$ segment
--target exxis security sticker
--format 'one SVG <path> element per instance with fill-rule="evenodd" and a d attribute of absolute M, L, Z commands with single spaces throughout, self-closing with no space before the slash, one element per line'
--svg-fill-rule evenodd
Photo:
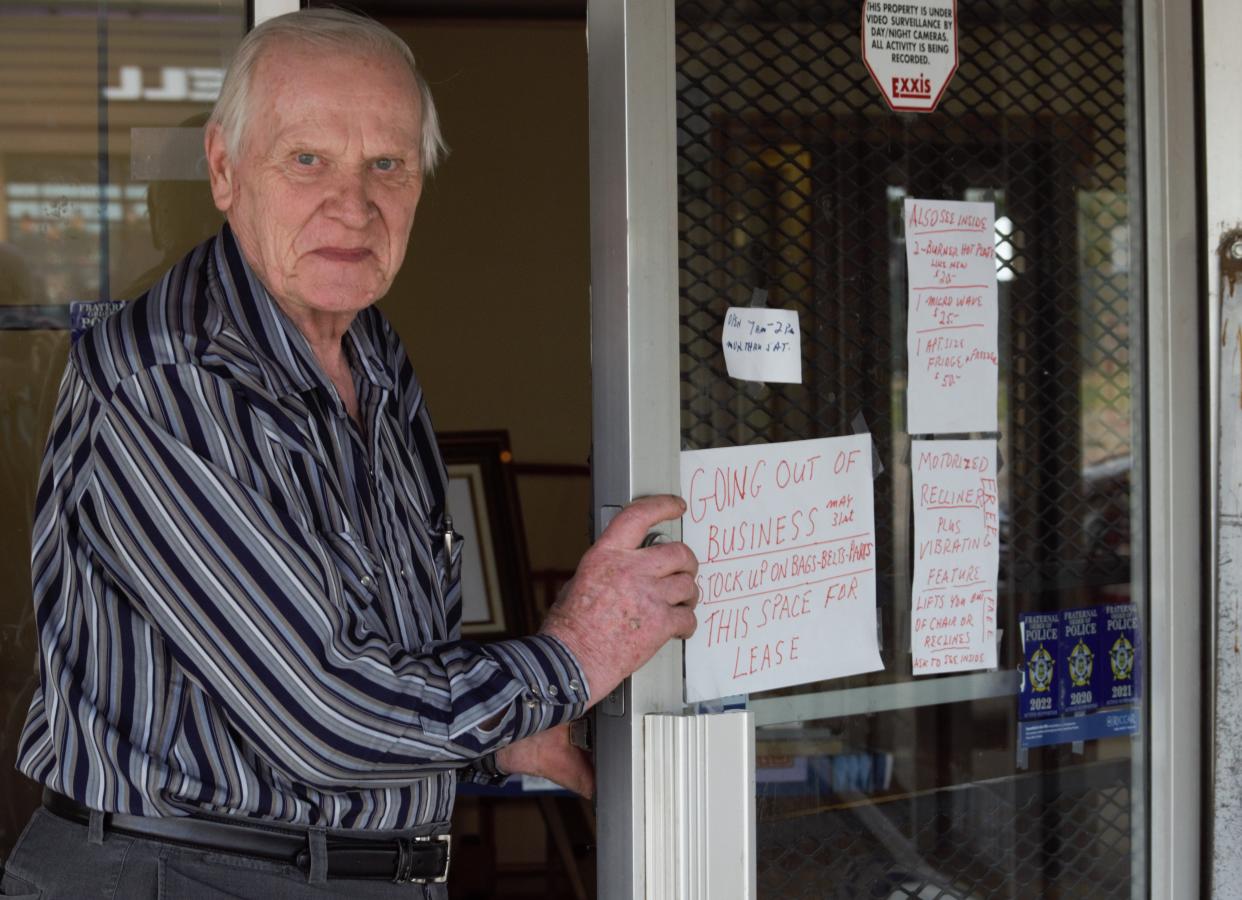
<path fill-rule="evenodd" d="M 1059 613 L 1029 613 L 1019 615 L 1019 627 L 1023 648 L 1022 676 L 1019 698 L 1019 718 L 1025 720 L 1056 716 L 1059 712 L 1059 694 L 1060 672 L 1058 660 L 1061 617 Z"/>
<path fill-rule="evenodd" d="M 1137 702 L 1141 696 L 1141 628 L 1137 609 L 1132 603 L 1101 606 L 1101 648 L 1108 658 L 1104 664 L 1103 695 L 1100 699 L 1101 705 L 1110 706 Z"/>
<path fill-rule="evenodd" d="M 1105 667 L 1105 660 L 1100 651 L 1100 610 L 1095 607 L 1062 611 L 1060 642 L 1061 692 L 1061 710 L 1063 714 L 1094 709 L 1102 705 L 1103 682 L 1102 671 Z"/>

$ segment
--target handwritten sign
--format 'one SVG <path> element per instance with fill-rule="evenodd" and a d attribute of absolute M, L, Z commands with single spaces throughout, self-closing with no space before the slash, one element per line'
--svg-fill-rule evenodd
<path fill-rule="evenodd" d="M 698 629 L 686 646 L 686 698 L 689 702 L 828 679 L 882 668 L 876 632 L 875 547 L 870 434 L 846 437 L 687 452 L 681 453 L 681 486 L 688 508 L 683 521 L 683 538 L 700 559 Z"/>
<path fill-rule="evenodd" d="M 911 443 L 914 504 L 915 564 L 912 591 L 912 646 L 914 675 L 925 675 L 996 667 L 997 585 L 999 558 L 999 531 L 995 441 L 915 441 Z"/>
<path fill-rule="evenodd" d="M 998 323 L 994 215 L 994 204 L 906 199 L 904 208 L 909 295 L 908 346 L 907 430 L 914 434 L 997 431 L 998 357 Z"/>
<path fill-rule="evenodd" d="M 726 368 L 729 376 L 741 380 L 786 383 L 801 383 L 801 343 L 798 314 L 793 310 L 737 307 L 730 307 L 726 315 L 722 336 Z"/>

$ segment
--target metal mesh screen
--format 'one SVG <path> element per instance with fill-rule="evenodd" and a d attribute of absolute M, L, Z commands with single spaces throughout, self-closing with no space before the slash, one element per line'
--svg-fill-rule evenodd
<path fill-rule="evenodd" d="M 1130 252 L 1124 40 L 1121 10 L 1116 3 L 1017 4 L 993 0 L 964 0 L 959 5 L 961 66 L 936 114 L 918 116 L 889 114 L 860 60 L 858 3 L 678 4 L 678 83 L 683 439 L 696 448 L 849 433 L 860 412 L 881 453 L 900 461 L 904 404 L 905 277 L 899 201 L 906 195 L 993 200 L 997 205 L 1002 321 L 1002 454 L 1013 465 L 1007 483 L 1011 565 L 1020 591 L 1128 580 L 1128 502 L 1116 493 L 1129 480 L 1115 470 L 1130 451 Z M 803 321 L 805 384 L 758 386 L 728 380 L 719 351 L 721 322 L 727 306 L 751 304 L 760 289 L 772 305 L 798 310 Z"/>
<path fill-rule="evenodd" d="M 687 450 L 870 432 L 876 449 L 877 590 L 885 672 L 840 682 L 849 687 L 909 680 L 909 435 L 905 432 L 906 280 L 901 204 L 905 196 L 994 202 L 996 209 L 1000 323 L 1001 668 L 1018 665 L 1016 615 L 1130 598 L 1132 328 L 1137 335 L 1140 285 L 1130 265 L 1141 203 L 1133 53 L 1134 38 L 1128 0 L 957 0 L 960 67 L 934 114 L 896 114 L 889 111 L 860 58 L 861 0 L 779 0 L 772 2 L 681 0 L 676 17 L 682 441 Z M 1036 752 L 1027 775 L 1015 772 L 1014 710 L 979 731 L 992 736 L 986 763 L 960 760 L 965 744 L 941 740 L 892 788 L 937 799 L 876 808 L 914 845 L 974 847 L 970 855 L 941 854 L 953 897 L 1128 896 L 1131 866 L 1128 773 L 1066 785 L 1066 772 L 1091 757 Z M 766 817 L 760 808 L 760 875 L 762 896 L 942 897 L 915 878 L 913 892 L 890 876 L 903 870 L 890 845 L 869 839 L 837 811 Z M 726 308 L 763 303 L 798 311 L 803 329 L 803 384 L 763 385 L 728 379 L 719 347 Z M 1091 863 L 1060 873 L 1069 856 L 1049 853 L 1057 834 L 1091 833 Z M 920 711 L 923 727 L 979 726 L 967 715 L 946 709 Z M 1026 779 L 1021 796 L 978 785 L 993 778 Z M 970 806 L 963 821 L 946 820 L 944 809 Z"/>
<path fill-rule="evenodd" d="M 1128 765 L 1107 763 L 1061 779 L 1032 776 L 941 791 L 909 801 L 847 807 L 827 815 L 770 822 L 761 830 L 758 857 L 759 892 L 764 897 L 900 900 L 950 900 L 1001 897 L 1112 899 L 1131 898 L 1130 794 Z"/>

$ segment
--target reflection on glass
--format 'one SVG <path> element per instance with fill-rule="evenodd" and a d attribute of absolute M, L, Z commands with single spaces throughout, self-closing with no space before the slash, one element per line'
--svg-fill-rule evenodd
<path fill-rule="evenodd" d="M 0 563 L 0 823 L 0 858 L 4 858 L 39 797 L 37 789 L 14 770 L 15 749 L 36 674 L 28 553 L 37 469 L 69 343 L 68 303 L 136 297 L 171 261 L 215 231 L 219 224 L 194 147 L 203 122 L 245 24 L 243 0 L 137 0 L 119 7 L 69 0 L 0 6 L 0 64 L 6 74 L 0 93 L 0 505 L 5 512 Z"/>
<path fill-rule="evenodd" d="M 1142 527 L 1140 485 L 1132 484 L 1134 386 L 1142 383 L 1129 350 L 1143 313 L 1132 266 L 1130 210 L 1141 208 L 1141 162 L 1128 152 L 1142 126 L 1135 116 L 1133 1 L 1073 2 L 1074 26 L 999 0 L 958 0 L 959 68 L 936 113 L 898 116 L 887 109 L 859 55 L 857 5 L 824 0 L 764 9 L 697 1 L 677 4 L 683 447 L 704 448 L 870 432 L 884 468 L 875 480 L 877 586 L 884 671 L 751 697 L 757 719 L 759 884 L 761 897 L 923 898 L 1128 897 L 1146 892 L 1142 810 L 1143 734 L 1025 747 L 1019 739 L 1018 694 L 1025 664 L 1018 615 L 1133 602 L 1144 620 L 1147 598 L 1134 594 L 1130 533 Z M 999 310 L 1000 670 L 914 680 L 910 652 L 911 487 L 906 419 L 906 280 L 902 201 L 906 196 L 994 203 Z M 728 306 L 748 306 L 758 290 L 772 307 L 798 310 L 804 335 L 802 385 L 764 385 L 730 380 L 719 358 L 719 325 Z M 1066 681 L 1091 663 L 1084 644 Z M 1093 665 L 1109 668 L 1111 646 L 1095 652 Z"/>

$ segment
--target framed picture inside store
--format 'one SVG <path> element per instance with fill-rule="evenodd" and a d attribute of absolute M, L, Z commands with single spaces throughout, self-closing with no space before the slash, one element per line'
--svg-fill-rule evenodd
<path fill-rule="evenodd" d="M 526 545 L 507 432 L 503 431 L 441 432 L 437 437 L 448 474 L 447 504 L 455 532 L 461 537 L 462 636 L 482 640 L 507 638 L 524 632 L 528 627 L 531 593 Z"/>

